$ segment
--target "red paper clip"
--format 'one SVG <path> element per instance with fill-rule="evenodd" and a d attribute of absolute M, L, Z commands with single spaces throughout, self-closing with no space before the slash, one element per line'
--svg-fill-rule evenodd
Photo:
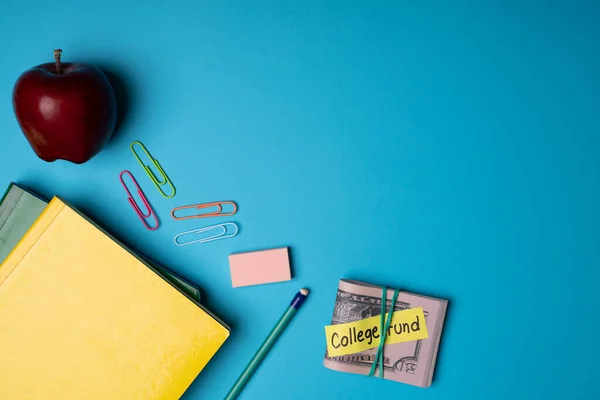
<path fill-rule="evenodd" d="M 231 201 L 221 201 L 215 202 L 177 207 L 172 210 L 171 215 L 174 220 L 181 220 L 197 218 L 205 218 L 212 217 L 229 216 L 235 214 L 237 211 L 237 205 Z M 183 210 L 199 210 L 197 214 L 177 216 L 176 213 Z M 223 205 L 231 206 L 231 211 L 227 211 L 223 212 Z"/>
<path fill-rule="evenodd" d="M 128 200 L 131 205 L 136 213 L 147 229 L 152 231 L 157 229 L 159 227 L 159 223 L 158 219 L 156 215 L 152 209 L 150 204 L 142 191 L 133 175 L 129 171 L 125 170 L 120 173 L 119 178 L 123 187 L 129 196 Z M 147 213 L 143 213 L 138 205 L 135 201 L 130 191 L 124 182 L 123 177 L 124 174 L 128 174 L 131 178 L 139 195 L 148 211 Z M 146 220 L 153 216 L 156 222 L 156 227 L 151 227 L 149 226 Z"/>

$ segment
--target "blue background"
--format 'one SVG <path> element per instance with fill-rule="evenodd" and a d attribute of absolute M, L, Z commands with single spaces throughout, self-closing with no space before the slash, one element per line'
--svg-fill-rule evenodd
<path fill-rule="evenodd" d="M 137 0 L 77 1 L 3 0 L 0 16 L 0 183 L 19 182 L 46 196 L 62 195 L 119 237 L 194 281 L 203 288 L 204 302 L 233 328 L 231 338 L 185 394 L 184 399 L 221 399 L 297 290 L 304 285 L 311 289 L 310 297 L 245 390 L 241 399 L 507 399 L 598 398 L 598 306 L 600 198 L 599 128 L 600 68 L 600 7 L 597 2 L 347 2 L 210 2 Z M 325 347 L 323 326 L 330 322 L 339 278 L 355 278 L 451 300 L 433 386 L 427 389 L 331 371 L 321 366 Z M 12 87 L 20 72 L 52 59 L 52 49 L 63 48 L 63 60 L 94 62 L 111 74 L 122 96 L 123 121 L 112 142 L 96 157 L 81 167 L 61 161 L 49 164 L 37 159 L 19 130 L 11 106 Z M 238 202 L 240 209 L 232 219 L 242 226 L 237 238 L 181 248 L 171 243 L 175 233 L 205 225 L 207 221 L 175 222 L 168 215 L 174 206 L 228 199 Z M 294 280 L 284 283 L 232 290 L 227 258 L 230 253 L 291 245 Z M 133 171 L 163 222 L 157 232 L 146 231 L 130 207 L 117 176 L 123 168 Z M 134 140 L 142 140 L 162 164 L 179 191 L 174 199 L 162 199 L 127 147 Z"/>

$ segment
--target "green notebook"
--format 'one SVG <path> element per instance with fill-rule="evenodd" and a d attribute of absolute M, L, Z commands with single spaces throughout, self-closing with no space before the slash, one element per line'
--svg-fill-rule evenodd
<path fill-rule="evenodd" d="M 27 191 L 13 183 L 11 183 L 0 201 L 0 263 L 2 263 L 47 206 L 47 203 L 39 197 Z"/>
<path fill-rule="evenodd" d="M 14 183 L 11 183 L 0 201 L 0 264 L 2 264 L 6 258 L 37 219 L 47 206 L 47 201 L 35 193 L 28 190 Z M 194 299 L 200 302 L 200 292 L 198 287 L 161 265 L 150 259 L 136 252 L 136 254 L 154 267 L 162 276 Z M 127 249 L 132 252 L 133 250 Z"/>

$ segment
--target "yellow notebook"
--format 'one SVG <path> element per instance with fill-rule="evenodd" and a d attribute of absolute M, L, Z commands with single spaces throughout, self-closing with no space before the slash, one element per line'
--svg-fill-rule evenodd
<path fill-rule="evenodd" d="M 229 336 L 229 329 L 206 309 L 155 273 L 150 265 L 129 252 L 113 238 L 60 198 L 55 197 L 40 217 L 0 267 L 0 399 L 45 399 L 107 400 L 178 399 Z"/>

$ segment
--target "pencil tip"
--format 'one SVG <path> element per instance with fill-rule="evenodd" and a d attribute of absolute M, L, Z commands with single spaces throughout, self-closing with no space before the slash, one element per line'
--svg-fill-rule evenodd
<path fill-rule="evenodd" d="M 302 288 L 300 291 L 300 293 L 304 295 L 305 296 L 307 296 L 309 294 L 309 290 L 305 288 Z"/>

